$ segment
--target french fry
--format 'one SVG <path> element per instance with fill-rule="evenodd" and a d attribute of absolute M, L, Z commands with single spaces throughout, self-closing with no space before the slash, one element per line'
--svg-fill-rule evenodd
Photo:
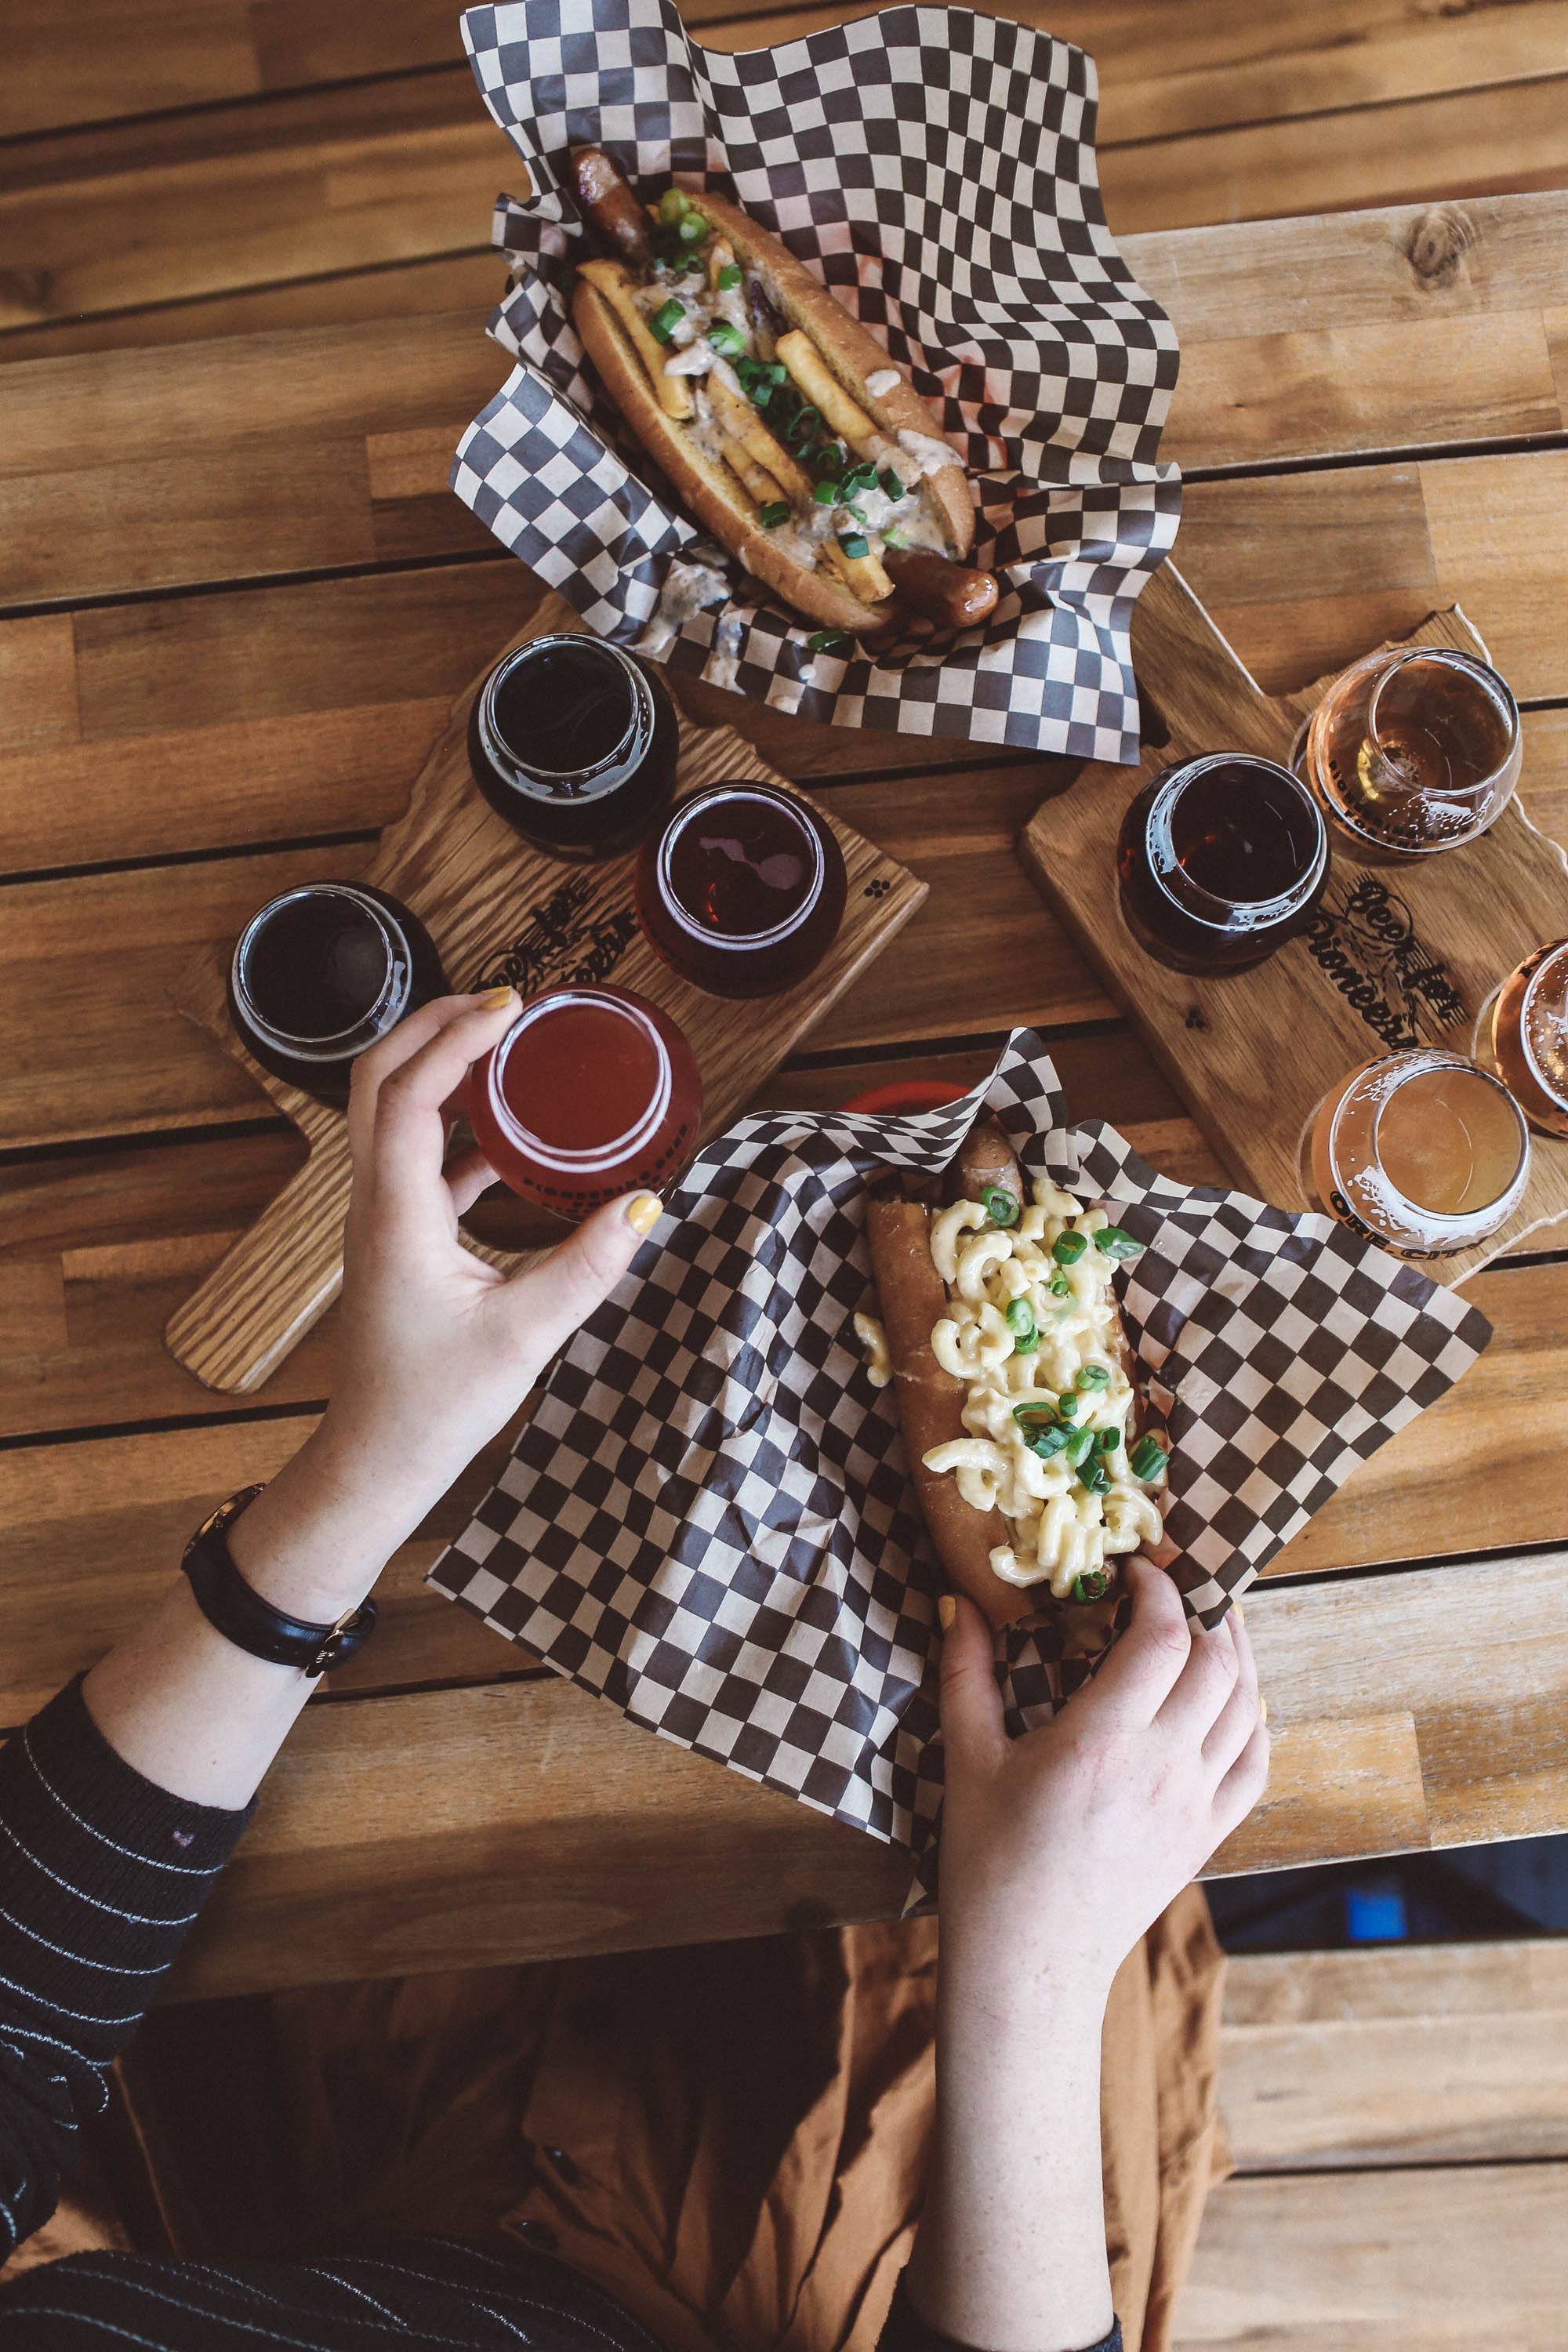
<path fill-rule="evenodd" d="M 811 499 L 815 487 L 804 469 L 768 430 L 744 395 L 732 388 L 717 368 L 707 379 L 717 418 L 725 434 L 740 443 L 750 457 L 772 475 L 793 503 Z"/>
<path fill-rule="evenodd" d="M 725 238 L 714 236 L 710 253 L 708 267 L 708 282 L 710 289 L 717 291 L 721 269 L 734 265 L 733 249 Z"/>
<path fill-rule="evenodd" d="M 772 477 L 752 458 L 742 444 L 726 436 L 721 442 L 721 453 L 726 463 L 759 506 L 769 504 L 779 497 L 779 488 Z"/>
<path fill-rule="evenodd" d="M 838 540 L 831 534 L 825 542 L 830 560 L 853 592 L 866 603 L 878 603 L 893 593 L 893 584 L 878 557 L 868 552 L 864 557 L 852 557 L 847 554 Z"/>
<path fill-rule="evenodd" d="M 594 258 L 579 264 L 579 273 L 614 309 L 645 366 L 661 407 L 672 419 L 688 420 L 694 411 L 689 378 L 666 374 L 665 362 L 668 353 L 651 332 L 634 299 L 633 283 L 623 266 L 615 260 Z"/>
<path fill-rule="evenodd" d="M 778 338 L 776 357 L 785 367 L 805 398 L 817 408 L 834 433 L 848 443 L 858 457 L 869 457 L 877 429 L 872 419 L 846 394 L 830 373 L 808 336 L 798 328 Z"/>

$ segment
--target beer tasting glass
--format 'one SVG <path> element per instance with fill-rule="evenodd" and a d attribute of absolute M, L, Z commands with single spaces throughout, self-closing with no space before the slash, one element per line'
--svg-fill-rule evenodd
<path fill-rule="evenodd" d="M 1533 1125 L 1554 1137 L 1568 1137 L 1568 939 L 1539 948 L 1505 981 L 1493 1006 L 1491 1024 L 1492 1051 L 1497 1070 Z"/>
<path fill-rule="evenodd" d="M 1409 1255 L 1442 1255 L 1469 1246 L 1500 1228 L 1520 1202 L 1528 1177 L 1531 1141 L 1521 1108 L 1500 1079 L 1456 1052 L 1420 1046 L 1360 1066 L 1326 1097 L 1316 1117 L 1310 1141 L 1312 1188 L 1321 1204 L 1352 1229 Z"/>
<path fill-rule="evenodd" d="M 230 1015 L 242 1045 L 268 1073 L 332 1106 L 345 1106 L 354 1058 L 417 1007 L 448 992 L 437 952 L 425 927 L 399 900 L 368 886 L 321 883 L 298 887 L 269 901 L 249 919 L 233 952 L 226 988 Z"/>
<path fill-rule="evenodd" d="M 1426 856 L 1472 841 L 1493 823 L 1514 791 L 1521 761 L 1519 710 L 1509 687 L 1487 664 L 1457 649 L 1418 648 L 1371 656 L 1353 665 L 1331 685 L 1312 713 L 1303 741 L 1300 764 L 1328 815 L 1365 857 L 1384 861 Z"/>
<path fill-rule="evenodd" d="M 711 994 L 737 1000 L 772 995 L 797 984 L 819 964 L 837 934 L 845 910 L 847 883 L 842 853 L 830 825 L 794 794 L 738 779 L 697 792 L 679 803 L 658 835 L 646 835 L 636 866 L 636 908 L 641 929 L 655 950 L 689 982 Z"/>
<path fill-rule="evenodd" d="M 584 860 L 606 856 L 631 846 L 662 813 L 673 786 L 679 753 L 679 726 L 668 690 L 653 668 L 600 639 L 579 634 L 559 634 L 532 638 L 506 656 L 482 684 L 469 718 L 468 750 L 473 778 L 490 804 L 524 840 L 560 857 Z"/>
<path fill-rule="evenodd" d="M 679 1174 L 696 1148 L 702 1107 L 701 1077 L 685 1036 L 667 1013 L 634 992 L 598 986 L 562 986 L 530 999 L 500 1043 L 470 1073 L 467 1108 L 476 1139 L 499 1177 L 522 1198 L 575 1223 L 605 1202 L 635 1189 L 662 1190 Z"/>
<path fill-rule="evenodd" d="M 1129 930 L 1151 956 L 1179 971 L 1213 977 L 1255 967 L 1304 927 L 1327 884 L 1329 852 L 1325 823 L 1310 792 L 1289 769 L 1258 756 L 1218 751 L 1167 769 L 1142 788 L 1127 811 L 1117 848 L 1121 908 Z"/>

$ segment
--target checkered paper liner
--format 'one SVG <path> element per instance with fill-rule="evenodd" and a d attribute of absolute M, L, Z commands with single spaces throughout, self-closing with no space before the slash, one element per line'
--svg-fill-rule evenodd
<path fill-rule="evenodd" d="M 502 1476 L 429 1575 L 432 1584 L 639 1724 L 926 1859 L 940 1799 L 941 1764 L 931 1669 L 941 1574 L 911 1496 L 891 1391 L 868 1385 L 851 1318 L 872 1302 L 862 1223 L 868 1176 L 883 1165 L 940 1174 L 983 1106 L 996 1113 L 1027 1171 L 1106 1203 L 1145 1248 L 1116 1278 L 1149 1419 L 1172 1447 L 1167 1529 L 1189 1612 L 1211 1626 L 1262 1566 L 1379 1446 L 1460 1377 L 1491 1336 L 1476 1308 L 1322 1215 L 1286 1213 L 1220 1187 L 1187 1189 L 1156 1174 L 1102 1121 L 1068 1129 L 1055 1068 L 1036 1033 L 1016 1031 L 990 1077 L 950 1108 L 901 1118 L 782 1112 L 744 1118 L 700 1153 L 622 1286 L 561 1355 Z M 1009 1629 L 999 1643 L 1013 1728 L 1044 1721 L 1086 1672 L 1044 1620 Z"/>
<path fill-rule="evenodd" d="M 1138 713 L 1128 635 L 1136 595 L 1175 539 L 1180 477 L 1156 456 L 1179 357 L 1173 329 L 1133 278 L 1104 225 L 1092 145 L 1096 103 L 1093 63 L 1073 47 L 1017 25 L 958 9 L 903 6 L 772 48 L 726 56 L 697 46 L 667 0 L 517 0 L 466 11 L 463 33 L 484 101 L 527 162 L 531 200 L 499 199 L 494 235 L 520 278 L 490 325 L 519 363 L 462 436 L 451 485 L 481 520 L 605 636 L 630 644 L 648 626 L 673 562 L 698 555 L 724 568 L 731 593 L 669 631 L 661 614 L 645 646 L 671 667 L 818 721 L 1017 745 L 1091 760 L 1135 761 Z M 602 142 L 650 196 L 671 184 L 721 188 L 779 236 L 889 350 L 965 457 L 980 500 L 975 561 L 998 572 L 1003 594 L 994 619 L 936 653 L 906 647 L 886 655 L 810 653 L 810 625 L 793 621 L 694 530 L 598 386 L 570 320 L 566 289 L 584 234 L 569 185 L 569 147 Z"/>

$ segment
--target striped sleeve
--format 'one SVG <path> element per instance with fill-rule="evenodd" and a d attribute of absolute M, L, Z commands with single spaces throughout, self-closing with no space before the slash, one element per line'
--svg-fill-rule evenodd
<path fill-rule="evenodd" d="M 48 2217 L 74 2162 L 78 2126 L 105 2106 L 105 2070 L 140 2019 L 250 1816 L 176 1799 L 133 1770 L 104 1739 L 88 1714 L 78 1678 L 0 1749 L 0 2262 Z"/>

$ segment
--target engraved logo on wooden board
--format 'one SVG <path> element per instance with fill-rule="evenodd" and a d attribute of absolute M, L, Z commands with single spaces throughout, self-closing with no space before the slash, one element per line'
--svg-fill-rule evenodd
<path fill-rule="evenodd" d="M 475 992 L 510 984 L 525 996 L 534 994 L 548 982 L 553 985 L 584 985 L 605 982 L 637 933 L 636 916 L 630 908 L 584 919 L 584 909 L 594 890 L 593 877 L 585 874 L 566 878 L 531 916 L 509 949 L 492 962 L 489 961 L 471 984 Z"/>
<path fill-rule="evenodd" d="M 1374 876 L 1365 874 L 1325 895 L 1305 932 L 1305 945 L 1316 962 L 1365 1024 L 1390 1051 L 1414 1046 L 1426 1035 L 1430 1041 L 1440 1037 L 1464 1018 L 1466 1006 L 1452 976 L 1439 959 L 1418 940 L 1410 908 Z"/>

